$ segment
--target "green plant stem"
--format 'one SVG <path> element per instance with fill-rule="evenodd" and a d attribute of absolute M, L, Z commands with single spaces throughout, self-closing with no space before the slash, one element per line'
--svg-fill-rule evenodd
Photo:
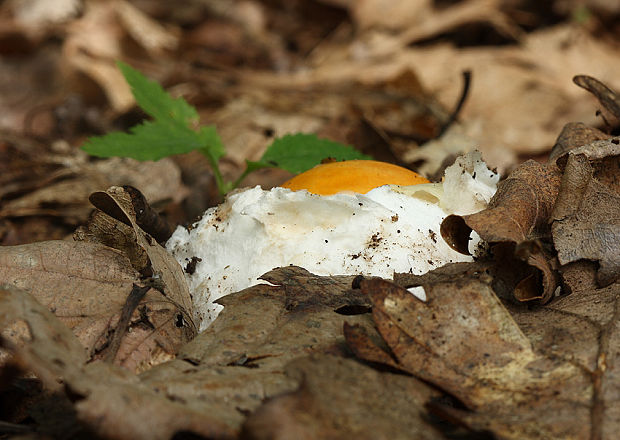
<path fill-rule="evenodd" d="M 207 153 L 206 149 L 201 149 L 202 154 L 206 157 L 211 167 L 220 195 L 224 196 L 230 188 L 227 187 L 231 184 L 225 183 L 222 177 L 217 161 Z"/>
<path fill-rule="evenodd" d="M 247 175 L 249 175 L 252 171 L 246 165 L 246 168 L 242 174 L 233 182 L 230 189 L 234 189 L 238 187 Z"/>

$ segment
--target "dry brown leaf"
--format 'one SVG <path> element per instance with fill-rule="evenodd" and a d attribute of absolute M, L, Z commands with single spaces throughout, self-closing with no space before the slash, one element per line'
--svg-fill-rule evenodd
<path fill-rule="evenodd" d="M 557 202 L 552 215 L 552 226 L 553 238 L 560 263 L 566 264 L 583 259 L 597 261 L 601 264 L 597 276 L 599 285 L 606 286 L 620 279 L 620 187 L 617 183 L 617 173 L 620 163 L 620 150 L 618 137 L 607 141 L 599 141 L 570 151 L 566 156 L 558 159 L 564 168 L 564 173 Z M 603 168 L 599 167 L 604 181 L 599 181 L 595 175 L 595 169 L 591 163 L 600 163 L 604 161 Z"/>
<path fill-rule="evenodd" d="M 421 411 L 427 401 L 439 395 L 420 382 L 407 376 L 385 373 L 380 373 L 352 360 L 329 356 L 313 356 L 292 361 L 287 367 L 286 374 L 296 378 L 301 385 L 295 392 L 278 396 L 270 400 L 250 416 L 244 425 L 242 438 L 263 439 L 345 439 L 349 438 L 368 439 L 444 439 L 443 435 L 426 420 Z"/>
<path fill-rule="evenodd" d="M 347 314 L 345 307 L 357 310 L 357 314 L 370 311 L 370 303 L 366 295 L 361 294 L 357 289 L 351 290 L 352 276 L 346 276 L 318 277 L 303 268 L 291 266 L 285 269 L 271 271 L 261 276 L 260 279 L 282 287 L 285 294 L 285 308 L 290 311 L 294 311 L 312 307 L 317 305 L 331 307 L 340 313 Z"/>
<path fill-rule="evenodd" d="M 61 218 L 68 223 L 75 225 L 86 219 L 91 209 L 85 201 L 89 194 L 108 185 L 108 181 L 99 174 L 90 173 L 85 169 L 79 176 L 62 170 L 48 177 L 52 182 L 44 180 L 35 183 L 39 188 L 18 198 L 3 203 L 0 212 L 0 216 L 4 218 L 34 216 L 51 216 Z"/>
<path fill-rule="evenodd" d="M 346 352 L 342 330 L 345 322 L 373 331 L 369 314 L 345 315 L 334 312 L 348 305 L 354 306 L 359 303 L 359 292 L 349 293 L 352 277 L 321 278 L 312 276 L 300 268 L 290 267 L 270 272 L 267 277 L 274 280 L 291 279 L 287 286 L 259 285 L 221 299 L 226 307 L 212 325 L 184 348 L 175 360 L 158 365 L 139 376 L 96 361 L 84 367 L 74 366 L 70 377 L 60 374 L 73 397 L 78 416 L 99 434 L 115 438 L 168 438 L 178 430 L 227 438 L 238 432 L 248 413 L 259 407 L 265 398 L 293 391 L 300 385 L 301 377 L 285 374 L 285 367 L 290 361 L 316 353 L 342 354 Z M 330 292 L 341 301 L 334 302 L 327 293 L 312 301 L 302 288 L 306 280 L 316 291 Z M 415 380 L 413 385 L 423 397 L 429 391 Z M 42 370 L 51 368 L 48 359 L 41 362 Z M 43 334 L 33 336 L 52 344 Z M 349 381 L 356 382 L 356 376 L 352 370 Z M 157 423 L 143 423 L 152 417 Z M 28 342 L 21 350 L 31 350 Z M 366 367 L 367 374 L 376 375 Z M 287 303 L 293 305 L 289 311 L 286 307 Z"/>
<path fill-rule="evenodd" d="M 601 289 L 597 289 L 594 281 L 596 269 L 592 264 L 573 263 L 570 271 L 574 271 L 571 295 L 561 297 L 552 303 L 544 307 L 528 310 L 518 307 L 511 308 L 511 313 L 517 323 L 530 340 L 535 351 L 547 357 L 559 359 L 578 366 L 591 376 L 592 390 L 589 406 L 590 414 L 583 414 L 582 422 L 589 425 L 590 434 L 584 438 L 614 439 L 620 427 L 620 381 L 617 367 L 620 350 L 620 337 L 618 323 L 620 316 L 620 309 L 618 301 L 620 290 L 617 284 Z M 474 426 L 478 429 L 488 429 L 499 422 L 491 415 L 480 417 L 471 417 Z M 557 434 L 555 438 L 565 438 L 563 434 Z M 530 417 L 535 420 L 537 415 L 533 412 Z"/>
<path fill-rule="evenodd" d="M 512 439 L 529 438 L 600 438 L 611 439 L 617 424 L 618 403 L 613 364 L 618 356 L 617 321 L 620 315 L 616 299 L 617 287 L 603 295 L 614 304 L 611 311 L 604 303 L 587 313 L 603 313 L 601 325 L 588 333 L 589 339 L 571 348 L 569 344 L 577 338 L 583 340 L 584 336 L 576 325 L 583 306 L 590 300 L 572 295 L 563 300 L 573 304 L 565 310 L 566 317 L 555 326 L 549 327 L 547 319 L 528 316 L 522 311 L 519 320 L 530 324 L 525 335 L 485 282 L 465 272 L 459 277 L 450 274 L 423 285 L 427 295 L 426 303 L 419 301 L 403 288 L 377 278 L 361 281 L 361 288 L 373 298 L 373 316 L 381 334 L 398 360 L 398 366 L 423 379 L 433 383 L 461 400 L 473 413 L 437 405 L 433 408 L 440 414 L 465 423 L 475 430 L 488 430 L 500 438 Z M 566 324 L 570 333 L 558 341 L 562 347 L 555 347 L 556 336 Z M 542 308 L 540 314 L 552 313 Z"/>
<path fill-rule="evenodd" d="M 182 321 L 178 326 L 185 330 L 184 340 L 190 340 L 198 333 L 192 317 L 193 305 L 182 268 L 172 256 L 138 225 L 134 208 L 134 199 L 132 193 L 138 191 L 133 188 L 133 192 L 121 187 L 112 186 L 105 192 L 100 191 L 92 194 L 89 199 L 98 209 L 117 220 L 131 227 L 133 234 L 133 241 L 125 239 L 121 242 L 129 247 L 128 255 L 140 255 L 136 248 L 141 248 L 148 258 L 148 267 L 139 267 L 142 259 L 138 262 L 132 261 L 134 267 L 143 272 L 150 272 L 166 299 L 178 307 Z M 113 224 L 107 233 L 114 235 L 116 231 Z M 102 225 L 101 230 L 105 229 L 106 225 Z"/>
<path fill-rule="evenodd" d="M 76 374 L 80 366 L 87 361 L 88 355 L 82 344 L 77 340 L 68 327 L 64 325 L 44 306 L 35 300 L 26 290 L 13 286 L 9 286 L 2 282 L 0 289 L 0 328 L 2 332 L 2 339 L 0 343 L 2 347 L 10 350 L 16 357 L 17 362 L 24 368 L 33 371 L 48 387 L 55 389 L 59 387 L 58 379 L 63 376 Z M 6 329 L 14 329 L 16 323 L 22 323 L 27 329 L 18 335 L 7 333 Z"/>
<path fill-rule="evenodd" d="M 104 339 L 112 320 L 113 315 L 121 309 L 127 294 L 131 291 L 132 283 L 138 281 L 135 272 L 121 253 L 113 249 L 100 245 L 88 243 L 74 243 L 67 241 L 50 241 L 18 246 L 8 246 L 0 248 L 0 278 L 3 284 L 9 284 L 28 291 L 42 304 L 54 311 L 63 323 L 74 332 L 91 356 L 102 338 Z"/>
<path fill-rule="evenodd" d="M 497 0 L 471 0 L 460 2 L 441 8 L 435 8 L 433 2 L 426 0 L 411 1 L 403 0 L 396 2 L 389 8 L 380 0 L 368 0 L 354 3 L 353 14 L 362 27 L 386 27 L 399 32 L 391 43 L 387 39 L 382 50 L 401 48 L 421 40 L 429 39 L 467 25 L 478 24 L 486 24 L 492 27 L 500 33 L 516 40 L 520 37 L 523 32 L 506 13 L 501 10 L 501 3 Z"/>
<path fill-rule="evenodd" d="M 263 278 L 273 280 L 289 280 L 284 286 L 258 285 L 217 300 L 225 306 L 216 320 L 181 351 L 176 361 L 158 366 L 143 374 L 142 381 L 165 392 L 173 399 L 185 401 L 190 405 L 217 415 L 232 427 L 239 429 L 245 418 L 243 414 L 256 410 L 266 398 L 295 390 L 300 380 L 284 374 L 284 368 L 290 361 L 315 353 L 344 354 L 342 327 L 344 323 L 357 324 L 372 332 L 369 313 L 343 315 L 341 311 L 359 304 L 359 293 L 349 293 L 352 277 L 317 277 L 300 268 L 288 267 L 269 272 Z M 306 284 L 313 294 L 304 292 Z"/>
<path fill-rule="evenodd" d="M 388 5 L 379 0 L 364 0 L 349 3 L 349 12 L 357 24 L 362 29 L 367 29 L 372 27 L 381 28 L 394 29 L 398 30 L 421 22 L 429 16 L 432 11 L 432 3 L 430 0 L 402 1 L 396 1 L 392 2 Z"/>
<path fill-rule="evenodd" d="M 555 160 L 572 149 L 600 140 L 608 139 L 609 135 L 595 128 L 590 127 L 580 122 L 578 123 L 569 123 L 564 126 L 558 137 L 549 157 L 549 160 Z"/>
<path fill-rule="evenodd" d="M 291 78 L 280 75 L 264 75 L 259 78 L 253 74 L 243 77 L 242 86 L 235 92 L 240 95 L 232 99 L 224 106 L 208 117 L 216 123 L 227 150 L 227 158 L 222 163 L 222 171 L 234 177 L 240 173 L 246 158 L 258 159 L 272 139 L 287 134 L 299 132 L 313 132 L 325 137 L 351 145 L 379 159 L 395 162 L 404 162 L 407 154 L 416 149 L 418 144 L 436 136 L 448 118 L 448 114 L 420 84 L 413 69 L 405 69 L 390 76 L 385 76 L 377 79 L 355 78 L 348 82 L 334 78 L 326 82 L 316 81 L 303 85 L 297 84 Z M 445 157 L 438 158 L 437 168 Z M 301 108 L 299 102 L 305 103 Z"/>
<path fill-rule="evenodd" d="M 560 180 L 560 171 L 553 166 L 545 166 L 530 160 L 517 168 L 503 181 L 498 184 L 498 188 L 487 209 L 477 213 L 462 217 L 452 216 L 448 217 L 442 226 L 442 236 L 445 229 L 446 236 L 457 250 L 463 251 L 457 243 L 462 243 L 464 239 L 448 233 L 448 229 L 459 228 L 452 224 L 462 218 L 466 225 L 477 232 L 483 240 L 490 242 L 508 242 L 521 243 L 527 240 L 533 240 L 548 235 L 548 220 L 557 196 Z"/>
<path fill-rule="evenodd" d="M 116 348 L 119 353 L 110 353 L 116 362 L 132 370 L 143 370 L 175 355 L 179 346 L 188 340 L 184 327 L 179 325 L 179 310 L 157 290 L 149 290 L 135 310 L 129 310 L 129 332 L 118 336 L 120 318 L 133 284 L 141 281 L 127 259 L 117 250 L 95 243 L 60 241 L 50 241 L 18 246 L 8 246 L 0 248 L 0 282 L 24 289 L 55 314 L 79 339 L 89 357 L 102 357 L 108 354 L 110 342 L 116 337 L 120 343 Z"/>
<path fill-rule="evenodd" d="M 307 87 L 313 84 L 344 83 L 357 80 L 369 83 L 391 79 L 407 69 L 415 71 L 425 89 L 433 93 L 444 107 L 452 108 L 460 95 L 462 86 L 456 79 L 461 71 L 471 70 L 473 76 L 471 92 L 461 115 L 466 136 L 474 140 L 488 163 L 503 172 L 516 164 L 516 154 L 530 154 L 548 151 L 566 120 L 583 121 L 591 125 L 599 122 L 592 109 L 595 102 L 593 97 L 585 96 L 571 81 L 575 72 L 589 72 L 605 81 L 612 87 L 618 87 L 618 81 L 613 72 L 620 70 L 620 63 L 614 46 L 593 37 L 583 29 L 568 24 L 551 27 L 528 34 L 520 46 L 459 48 L 443 43 L 410 48 L 385 33 L 363 41 L 348 42 L 337 51 L 327 43 L 313 52 L 314 68 L 290 75 L 277 75 L 281 85 Z M 262 83 L 270 81 L 263 73 L 252 75 L 252 79 Z"/>
<path fill-rule="evenodd" d="M 620 122 L 620 96 L 606 85 L 597 79 L 587 75 L 578 75 L 573 78 L 574 83 L 587 90 L 595 96 L 596 96 L 605 111 L 609 112 L 616 121 Z"/>
<path fill-rule="evenodd" d="M 477 213 L 465 216 L 450 215 L 442 222 L 441 231 L 443 237 L 449 245 L 459 252 L 467 254 L 470 234 L 472 230 L 476 231 L 482 239 L 491 244 L 502 244 L 502 249 L 492 249 L 493 259 L 499 261 L 504 258 L 525 262 L 538 271 L 517 271 L 518 263 L 512 266 L 511 271 L 519 274 L 521 278 L 513 283 L 514 295 L 519 301 L 539 300 L 543 303 L 550 301 L 558 286 L 557 265 L 553 252 L 549 249 L 550 235 L 549 219 L 557 196 L 560 179 L 560 171 L 553 163 L 546 166 L 530 160 L 517 168 L 503 181 L 499 183 L 497 191 L 486 209 Z M 510 250 L 504 245 L 511 245 Z"/>
<path fill-rule="evenodd" d="M 344 335 L 348 345 L 357 357 L 366 361 L 384 365 L 400 370 L 399 363 L 388 352 L 389 348 L 380 348 L 377 341 L 372 340 L 364 328 L 357 325 L 353 326 L 345 323 L 343 330 Z"/>
<path fill-rule="evenodd" d="M 178 38 L 172 30 L 166 28 L 127 1 L 119 0 L 114 0 L 111 7 L 115 11 L 125 30 L 129 35 L 153 57 L 162 56 L 164 51 L 175 49 L 178 43 Z"/>
<path fill-rule="evenodd" d="M 177 431 L 190 431 L 206 437 L 227 439 L 233 437 L 232 431 L 214 417 L 194 411 L 159 394 L 154 390 L 139 383 L 135 375 L 112 365 L 96 361 L 85 366 L 87 357 L 82 346 L 66 327 L 50 312 L 26 292 L 15 288 L 0 291 L 0 328 L 4 328 L 17 320 L 24 320 L 33 336 L 23 345 L 16 345 L 6 341 L 2 342 L 13 354 L 15 358 L 26 371 L 33 371 L 49 388 L 58 389 L 59 379 L 72 397 L 78 418 L 89 426 L 92 431 L 106 438 L 121 439 L 170 439 Z"/>

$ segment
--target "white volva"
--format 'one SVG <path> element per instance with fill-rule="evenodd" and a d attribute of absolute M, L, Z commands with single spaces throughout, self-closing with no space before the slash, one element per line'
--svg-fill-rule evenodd
<path fill-rule="evenodd" d="M 228 196 L 224 203 L 207 211 L 189 230 L 179 226 L 166 246 L 184 268 L 193 256 L 200 259 L 193 274 L 186 276 L 193 299 L 197 321 L 202 332 L 215 318 L 223 306 L 213 303 L 216 299 L 258 283 L 258 277 L 276 267 L 291 265 L 300 266 L 318 275 L 361 274 L 392 278 L 395 271 L 421 274 L 450 262 L 470 261 L 471 257 L 454 252 L 442 239 L 439 230 L 442 219 L 451 213 L 464 214 L 476 212 L 484 208 L 494 193 L 499 176 L 489 170 L 477 152 L 459 158 L 455 164 L 447 169 L 443 183 L 417 185 L 409 187 L 383 186 L 364 194 L 347 193 L 325 196 L 279 188 L 266 191 L 258 187 L 242 190 Z M 423 299 L 424 291 L 420 289 L 414 293 Z M 472 239 L 473 247 L 478 239 Z"/>

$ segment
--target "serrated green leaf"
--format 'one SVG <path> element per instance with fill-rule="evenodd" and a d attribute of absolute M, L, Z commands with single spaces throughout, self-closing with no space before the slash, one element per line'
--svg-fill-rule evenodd
<path fill-rule="evenodd" d="M 155 119 L 171 119 L 185 124 L 198 119 L 198 114 L 195 108 L 189 104 L 182 98 L 172 98 L 157 82 L 150 80 L 132 67 L 118 60 L 117 65 L 131 88 L 132 93 L 137 103 L 147 114 Z"/>
<path fill-rule="evenodd" d="M 321 139 L 313 134 L 295 134 L 293 135 L 286 135 L 275 140 L 267 149 L 261 158 L 259 162 L 253 162 L 254 166 L 262 165 L 260 167 L 273 166 L 281 168 L 296 174 L 303 172 L 313 167 L 318 164 L 324 159 L 330 157 L 338 160 L 371 159 L 371 157 L 361 153 L 350 146 L 345 145 L 325 139 Z"/>
<path fill-rule="evenodd" d="M 105 136 L 89 138 L 82 149 L 92 155 L 102 157 L 128 157 L 140 160 L 156 160 L 176 154 L 181 154 L 205 147 L 204 140 L 199 133 L 179 124 L 171 123 L 164 123 L 160 121 L 146 121 L 141 124 L 131 128 L 129 133 L 115 132 Z"/>

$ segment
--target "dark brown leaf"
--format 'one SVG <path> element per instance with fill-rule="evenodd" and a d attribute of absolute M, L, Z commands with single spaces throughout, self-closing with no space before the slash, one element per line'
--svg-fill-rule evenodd
<path fill-rule="evenodd" d="M 557 139 L 555 144 L 549 156 L 549 160 L 552 161 L 573 149 L 594 142 L 594 141 L 608 139 L 609 135 L 595 128 L 587 126 L 586 124 L 579 122 L 576 123 L 572 122 L 565 125 Z"/>
<path fill-rule="evenodd" d="M 359 291 L 354 295 L 349 294 L 352 277 L 317 277 L 299 268 L 287 267 L 268 272 L 264 277 L 282 284 L 281 286 L 259 285 L 219 299 L 225 308 L 209 327 L 181 350 L 176 360 L 156 366 L 141 376 L 142 383 L 165 394 L 172 400 L 183 402 L 194 410 L 214 415 L 232 429 L 239 430 L 247 414 L 256 410 L 266 398 L 293 391 L 299 386 L 299 379 L 284 374 L 285 366 L 290 362 L 313 353 L 350 354 L 346 347 L 342 330 L 344 323 L 357 324 L 373 333 L 370 314 L 346 315 L 335 312 L 350 301 L 353 305 L 359 302 Z M 305 292 L 306 286 L 316 294 L 314 299 Z"/>
<path fill-rule="evenodd" d="M 89 359 L 83 347 L 68 328 L 64 325 L 45 307 L 35 300 L 27 291 L 11 286 L 4 285 L 0 287 L 0 328 L 2 332 L 1 345 L 11 351 L 20 365 L 36 373 L 39 378 L 50 388 L 55 389 L 59 387 L 58 378 L 78 374 L 79 367 Z M 22 331 L 16 332 L 16 323 L 21 324 Z"/>
<path fill-rule="evenodd" d="M 506 265 L 506 257 L 513 262 L 507 264 L 513 267 L 512 274 L 503 271 L 508 277 L 520 276 L 520 279 L 509 283 L 516 299 L 523 301 L 538 300 L 543 303 L 548 302 L 557 288 L 559 279 L 556 273 L 557 264 L 553 253 L 547 243 L 550 242 L 549 218 L 558 192 L 561 174 L 559 169 L 552 164 L 546 166 L 530 160 L 520 166 L 505 180 L 499 183 L 497 192 L 491 200 L 487 209 L 474 214 L 463 216 L 450 215 L 442 222 L 441 233 L 448 244 L 460 253 L 467 253 L 469 237 L 472 230 L 476 231 L 482 239 L 492 244 L 502 244 L 501 248 L 492 249 L 493 259 L 501 266 Z M 527 268 L 519 268 L 521 260 L 537 270 L 532 271 Z"/>
<path fill-rule="evenodd" d="M 443 280 L 424 285 L 428 300 L 423 303 L 395 284 L 379 279 L 364 280 L 360 285 L 373 299 L 373 316 L 380 332 L 397 358 L 400 366 L 414 375 L 435 384 L 461 400 L 472 412 L 437 406 L 438 412 L 458 420 L 476 430 L 489 430 L 499 437 L 512 439 L 527 438 L 589 438 L 589 433 L 597 431 L 594 424 L 609 419 L 617 411 L 610 389 L 598 388 L 596 374 L 589 374 L 592 368 L 603 374 L 610 364 L 597 367 L 602 349 L 605 359 L 618 357 L 609 341 L 615 341 L 616 329 L 608 324 L 600 327 L 606 336 L 592 358 L 592 345 L 596 346 L 599 333 L 594 332 L 576 347 L 569 347 L 574 337 L 583 338 L 578 325 L 571 335 L 559 340 L 565 350 L 553 346 L 555 339 L 553 335 L 569 322 L 559 323 L 557 329 L 549 327 L 545 319 L 531 317 L 526 313 L 519 314 L 536 328 L 524 334 L 496 297 L 488 284 L 465 272 L 460 276 L 446 275 Z M 589 361 L 582 364 L 571 353 L 579 352 L 588 346 Z M 617 306 L 614 300 L 615 311 L 606 311 L 607 323 L 617 321 Z M 600 390 L 599 396 L 591 394 L 593 387 Z M 541 339 L 548 342 L 547 349 L 540 343 Z M 609 408 L 612 412 L 607 414 L 603 408 Z M 571 321 L 579 318 L 565 316 Z M 545 412 L 545 417 L 540 417 L 541 410 Z"/>
<path fill-rule="evenodd" d="M 298 390 L 271 399 L 250 416 L 244 426 L 243 439 L 328 439 L 332 440 L 356 438 L 361 439 L 440 439 L 445 438 L 423 416 L 423 406 L 431 397 L 439 395 L 421 382 L 406 376 L 388 373 L 380 373 L 355 361 L 331 356 L 312 356 L 293 361 L 287 366 L 286 374 L 296 378 L 302 384 Z"/>
<path fill-rule="evenodd" d="M 594 176 L 594 169 L 585 153 L 578 153 L 579 149 L 568 154 L 561 186 L 561 190 L 554 210 L 552 227 L 554 243 L 561 263 L 566 264 L 583 259 L 598 261 L 600 266 L 597 276 L 599 285 L 606 286 L 620 278 L 620 192 L 598 181 Z M 620 156 L 614 156 L 616 165 L 620 165 Z"/>
<path fill-rule="evenodd" d="M 301 267 L 289 266 L 268 272 L 259 278 L 283 287 L 286 294 L 286 309 L 291 310 L 302 309 L 316 305 L 332 307 L 336 309 L 343 306 L 360 307 L 370 307 L 369 298 L 357 289 L 352 289 L 351 287 L 354 276 L 342 276 L 318 277 Z"/>
<path fill-rule="evenodd" d="M 466 224 L 475 231 L 486 241 L 494 243 L 508 241 L 517 243 L 538 238 L 548 233 L 548 226 L 547 222 L 557 196 L 560 180 L 560 172 L 555 166 L 545 166 L 530 160 L 521 165 L 510 174 L 506 180 L 500 182 L 496 193 L 490 202 L 488 208 L 478 213 L 462 217 Z M 451 216 L 443 222 L 449 224 Z M 456 242 L 454 238 L 449 242 Z"/>
<path fill-rule="evenodd" d="M 136 256 L 140 259 L 132 261 L 134 267 L 138 266 L 142 273 L 151 272 L 154 279 L 161 281 L 166 298 L 177 306 L 182 316 L 183 323 L 182 327 L 185 331 L 185 340 L 190 341 L 197 332 L 192 313 L 193 307 L 186 281 L 181 267 L 172 256 L 149 235 L 140 228 L 137 223 L 131 195 L 128 191 L 120 187 L 111 187 L 105 192 L 96 192 L 90 195 L 91 202 L 99 209 L 120 222 L 131 227 L 134 236 L 133 240 L 127 237 L 129 231 L 124 228 L 118 228 L 116 222 L 109 222 L 101 223 L 96 227 L 89 227 L 91 231 L 95 230 L 106 239 L 118 235 L 117 229 L 121 229 L 122 237 L 117 243 L 128 247 L 119 249 L 129 256 Z M 137 247 L 141 248 L 148 258 L 148 267 L 140 267 L 144 262 L 143 255 Z M 92 220 L 100 220 L 99 216 Z"/>
<path fill-rule="evenodd" d="M 607 110 L 618 119 L 620 119 L 620 97 L 616 92 L 612 90 L 603 83 L 595 78 L 585 75 L 578 75 L 573 78 L 574 83 L 587 90 L 595 96 L 606 110 Z"/>
<path fill-rule="evenodd" d="M 358 325 L 350 325 L 345 322 L 343 332 L 348 346 L 358 358 L 371 362 L 377 363 L 389 366 L 394 368 L 399 369 L 397 361 L 388 353 L 383 349 L 380 348 L 374 340 L 373 342 L 364 328 Z"/>
<path fill-rule="evenodd" d="M 43 328 L 40 333 L 35 333 L 29 338 L 23 338 L 24 345 L 12 347 L 26 369 L 33 370 L 49 384 L 57 383 L 57 377 L 62 378 L 76 403 L 76 410 L 80 419 L 88 423 L 95 432 L 106 437 L 122 439 L 170 438 L 177 431 L 193 432 L 207 437 L 230 438 L 244 420 L 244 409 L 259 406 L 264 395 L 291 390 L 298 384 L 283 377 L 283 364 L 273 371 L 244 367 L 242 363 L 229 366 L 225 364 L 214 368 L 212 364 L 198 370 L 186 361 L 174 361 L 162 365 L 143 377 L 142 382 L 133 374 L 96 361 L 83 367 L 85 359 L 65 365 L 70 352 L 66 353 L 61 339 L 54 340 L 56 334 Z M 51 319 L 54 328 L 65 328 L 46 309 L 38 306 L 45 314 L 34 308 L 37 313 L 33 318 L 19 309 L 1 308 L 9 312 L 9 325 L 17 319 L 25 320 L 32 329 L 40 319 Z M 306 351 L 301 349 L 292 356 L 305 356 Z M 230 337 L 240 336 L 232 327 Z M 62 354 L 60 363 L 55 356 L 56 351 Z M 342 316 L 333 313 L 342 325 Z M 26 358 L 24 354 L 32 351 L 34 355 Z M 281 302 L 278 309 L 284 311 Z M 30 310 L 29 304 L 22 309 Z M 33 345 L 34 340 L 41 345 Z M 213 342 L 218 341 L 215 334 Z"/>

